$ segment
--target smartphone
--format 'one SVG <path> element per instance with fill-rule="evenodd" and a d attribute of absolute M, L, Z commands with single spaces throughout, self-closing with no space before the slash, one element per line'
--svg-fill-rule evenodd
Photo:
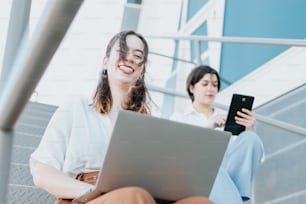
<path fill-rule="evenodd" d="M 252 110 L 253 103 L 254 101 L 254 97 L 252 96 L 237 94 L 236 93 L 232 95 L 231 103 L 229 109 L 226 121 L 224 130 L 232 133 L 232 135 L 238 135 L 243 131 L 245 130 L 245 127 L 236 123 L 235 120 L 235 116 L 236 116 L 238 111 L 241 111 L 242 108 L 245 108 L 249 110 Z"/>

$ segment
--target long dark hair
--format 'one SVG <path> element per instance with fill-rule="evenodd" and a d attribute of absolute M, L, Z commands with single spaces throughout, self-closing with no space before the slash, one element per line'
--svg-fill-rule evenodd
<path fill-rule="evenodd" d="M 149 49 L 146 41 L 143 36 L 131 30 L 127 30 L 129 31 L 124 31 L 120 32 L 113 37 L 110 41 L 106 49 L 106 57 L 109 58 L 110 54 L 112 48 L 117 41 L 119 41 L 120 53 L 120 59 L 124 59 L 128 50 L 127 44 L 126 43 L 126 39 L 128 35 L 134 35 L 138 37 L 142 41 L 144 45 L 144 52 L 143 54 L 144 58 L 140 65 L 144 66 L 143 72 L 140 78 L 136 82 L 129 93 L 129 99 L 126 104 L 126 110 L 129 110 L 145 114 L 149 114 L 150 112 L 147 102 L 148 93 L 147 88 L 144 81 L 145 65 L 147 61 Z M 108 113 L 111 109 L 113 101 L 110 88 L 108 79 L 107 70 L 103 68 L 100 80 L 93 98 L 93 105 L 96 110 L 100 113 L 104 114 Z"/>
<path fill-rule="evenodd" d="M 209 74 L 211 74 L 216 75 L 218 83 L 218 92 L 220 89 L 220 77 L 217 71 L 209 66 L 205 65 L 200 65 L 196 67 L 190 72 L 190 73 L 187 78 L 186 85 L 186 89 L 188 93 L 188 94 L 192 101 L 194 101 L 194 96 L 192 92 L 189 90 L 190 86 L 194 86 L 197 83 L 202 79 L 204 75 Z"/>

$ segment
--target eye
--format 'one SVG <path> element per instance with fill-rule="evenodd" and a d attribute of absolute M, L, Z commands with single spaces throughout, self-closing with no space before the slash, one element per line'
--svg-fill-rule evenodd
<path fill-rule="evenodd" d="M 138 51 L 134 51 L 133 53 L 134 57 L 138 58 L 139 59 L 143 59 L 143 53 L 137 50 Z"/>
<path fill-rule="evenodd" d="M 134 54 L 134 57 L 138 59 L 143 59 L 143 56 L 141 55 Z"/>

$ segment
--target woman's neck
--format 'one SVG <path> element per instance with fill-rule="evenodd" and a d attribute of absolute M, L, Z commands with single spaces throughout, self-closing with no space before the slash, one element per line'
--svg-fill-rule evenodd
<path fill-rule="evenodd" d="M 212 115 L 214 113 L 214 109 L 212 105 L 211 107 L 211 104 L 205 104 L 201 103 L 193 102 L 193 106 L 197 112 L 202 113 L 208 116 Z"/>
<path fill-rule="evenodd" d="M 130 85 L 117 83 L 115 84 L 110 84 L 111 93 L 112 93 L 113 106 L 122 108 L 122 104 L 123 105 L 127 102 L 128 98 L 129 90 Z"/>
<path fill-rule="evenodd" d="M 120 110 L 125 109 L 122 106 L 122 100 L 114 99 L 113 100 L 113 101 L 111 109 L 108 114 L 108 116 L 109 118 L 112 123 L 113 124 L 114 124 L 117 118 L 118 114 Z"/>
<path fill-rule="evenodd" d="M 119 111 L 126 108 L 125 105 L 128 99 L 128 92 L 129 90 L 127 88 L 123 88 L 115 86 L 113 86 L 112 88 L 111 86 L 112 100 L 112 105 L 111 109 L 109 113 L 109 116 L 112 122 L 114 122 L 116 119 Z"/>

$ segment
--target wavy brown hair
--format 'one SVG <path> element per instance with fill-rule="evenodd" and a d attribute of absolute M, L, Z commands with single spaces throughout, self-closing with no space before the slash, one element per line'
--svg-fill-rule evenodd
<path fill-rule="evenodd" d="M 131 30 L 127 30 L 129 31 L 124 31 L 120 32 L 113 37 L 110 41 L 106 49 L 106 58 L 110 57 L 110 53 L 113 47 L 117 41 L 119 41 L 120 55 L 120 59 L 125 59 L 128 48 L 126 43 L 126 39 L 128 35 L 134 35 L 138 37 L 144 44 L 144 48 L 143 53 L 144 57 L 143 61 L 139 64 L 144 66 L 143 72 L 140 78 L 136 82 L 134 86 L 130 89 L 129 94 L 129 98 L 126 104 L 126 110 L 129 110 L 145 114 L 150 114 L 150 110 L 147 103 L 148 92 L 144 81 L 145 65 L 147 61 L 149 49 L 146 41 L 143 36 Z M 106 114 L 110 112 L 112 105 L 113 101 L 108 79 L 107 70 L 103 69 L 98 85 L 93 98 L 93 106 L 96 110 L 98 112 L 102 114 Z"/>

